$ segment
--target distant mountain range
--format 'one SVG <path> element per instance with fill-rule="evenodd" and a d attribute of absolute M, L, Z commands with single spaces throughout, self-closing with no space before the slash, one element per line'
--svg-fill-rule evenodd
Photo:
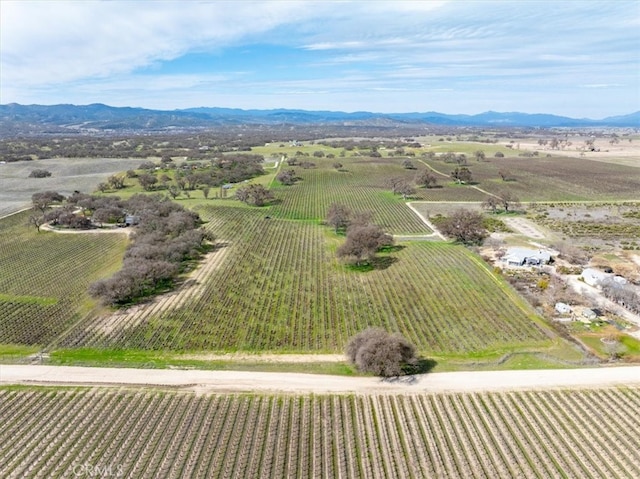
<path fill-rule="evenodd" d="M 249 125 L 330 125 L 390 127 L 397 126 L 422 125 L 494 127 L 640 127 L 640 111 L 628 115 L 611 117 L 598 120 L 572 118 L 548 114 L 531 114 L 515 112 L 503 113 L 491 111 L 474 115 L 452 115 L 435 112 L 390 114 L 366 112 L 312 111 L 288 109 L 250 110 L 205 107 L 168 111 L 126 107 L 113 107 L 102 104 L 80 105 L 63 104 L 59 105 L 22 105 L 13 103 L 0 106 L 0 127 L 5 133 L 23 130 L 56 133 L 75 131 L 103 131 L 116 130 L 169 131 L 176 129 L 202 128 L 220 126 Z"/>

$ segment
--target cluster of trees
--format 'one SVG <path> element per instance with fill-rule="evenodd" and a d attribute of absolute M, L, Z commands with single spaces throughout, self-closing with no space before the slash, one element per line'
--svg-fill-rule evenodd
<path fill-rule="evenodd" d="M 188 196 L 190 191 L 201 189 L 207 198 L 211 187 L 217 187 L 229 183 L 237 183 L 264 174 L 262 163 L 264 158 L 260 155 L 242 154 L 230 154 L 204 163 L 192 162 L 186 162 L 179 167 L 169 158 L 163 158 L 159 164 L 147 160 L 139 165 L 142 174 L 130 169 L 125 175 L 112 175 L 107 181 L 98 185 L 99 191 L 116 190 L 126 187 L 125 182 L 127 178 L 136 178 L 142 188 L 146 191 L 166 190 L 174 199 L 182 193 Z M 176 170 L 172 173 L 167 174 L 169 170 Z"/>
<path fill-rule="evenodd" d="M 403 199 L 405 200 L 416 193 L 415 186 L 427 188 L 433 188 L 437 186 L 437 178 L 434 173 L 426 169 L 417 171 L 412 181 L 402 177 L 395 177 L 388 180 L 387 183 L 394 195 L 402 195 Z M 416 169 L 412 167 L 410 168 L 404 167 L 407 169 Z"/>
<path fill-rule="evenodd" d="M 73 229 L 85 229 L 106 223 L 123 223 L 126 215 L 126 203 L 116 196 L 94 196 L 81 193 L 77 191 L 66 198 L 58 192 L 52 191 L 46 191 L 32 195 L 32 204 L 34 212 L 29 219 L 29 223 L 39 230 L 43 223 L 48 223 L 54 226 L 61 226 Z"/>
<path fill-rule="evenodd" d="M 486 200 L 482 204 L 483 208 L 490 210 L 495 214 L 500 206 L 504 212 L 507 213 L 521 207 L 520 199 L 513 193 L 509 191 L 502 191 L 496 196 L 488 196 Z"/>
<path fill-rule="evenodd" d="M 371 262 L 379 250 L 393 245 L 394 241 L 392 236 L 385 233 L 380 226 L 372 223 L 372 212 L 354 212 L 345 205 L 333 203 L 329 208 L 326 219 L 326 224 L 333 227 L 336 233 L 346 232 L 346 241 L 337 249 L 337 256 L 349 262 L 359 265 L 366 261 Z"/>
<path fill-rule="evenodd" d="M 109 305 L 118 305 L 130 303 L 173 286 L 178 276 L 185 268 L 188 262 L 199 258 L 206 251 L 205 241 L 213 241 L 214 237 L 200 227 L 201 221 L 197 214 L 186 210 L 180 205 L 158 195 L 139 195 L 133 196 L 122 204 L 128 213 L 139 218 L 139 222 L 132 236 L 133 240 L 126 251 L 122 268 L 111 278 L 100 280 L 90 285 L 89 292 L 103 303 Z"/>
<path fill-rule="evenodd" d="M 607 298 L 623 306 L 630 311 L 636 314 L 640 314 L 640 294 L 634 285 L 627 283 L 623 284 L 618 282 L 613 278 L 606 278 L 600 282 L 600 286 L 603 293 Z"/>
<path fill-rule="evenodd" d="M 413 366 L 417 363 L 415 347 L 399 334 L 391 334 L 380 328 L 370 328 L 352 337 L 346 348 L 346 354 L 349 361 L 356 366 L 359 371 L 373 374 L 384 377 L 391 377 L 403 375 Z"/>

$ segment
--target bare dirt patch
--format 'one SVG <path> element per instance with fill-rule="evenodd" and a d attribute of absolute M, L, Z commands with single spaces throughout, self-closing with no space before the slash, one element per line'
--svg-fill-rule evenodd
<path fill-rule="evenodd" d="M 502 218 L 505 223 L 512 229 L 518 232 L 523 235 L 533 239 L 545 239 L 546 235 L 532 222 L 524 218 L 520 217 L 506 217 L 506 216 Z"/>

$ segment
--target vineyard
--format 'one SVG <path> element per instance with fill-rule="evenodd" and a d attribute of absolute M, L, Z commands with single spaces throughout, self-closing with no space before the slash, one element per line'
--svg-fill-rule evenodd
<path fill-rule="evenodd" d="M 90 311 L 94 304 L 87 292 L 89 283 L 118 269 L 124 251 L 126 240 L 122 234 L 91 234 L 63 235 L 47 232 L 37 232 L 35 228 L 27 226 L 28 211 L 3 219 L 0 231 L 0 250 L 3 256 L 0 265 L 0 343 L 14 343 L 30 345 L 47 344 Z"/>
<path fill-rule="evenodd" d="M 323 220 L 331 203 L 345 204 L 355 211 L 370 211 L 374 213 L 374 221 L 391 234 L 421 233 L 428 234 L 432 232 L 405 206 L 401 196 L 394 196 L 387 181 L 393 177 L 401 177 L 411 182 L 415 173 L 402 169 L 400 160 L 386 159 L 376 159 L 345 160 L 345 168 L 339 171 L 333 168 L 330 160 L 316 161 L 318 167 L 311 169 L 296 169 L 296 174 L 302 179 L 292 186 L 279 186 L 274 189 L 281 202 L 272 208 L 274 217 L 301 220 Z"/>
<path fill-rule="evenodd" d="M 522 201 L 569 201 L 592 200 L 625 200 L 636 199 L 640 185 L 640 170 L 635 167 L 613 164 L 576 158 L 552 156 L 553 157 L 517 157 L 491 158 L 483 162 L 469 161 L 469 167 L 473 174 L 473 179 L 479 187 L 491 193 L 498 194 L 506 189 L 519 197 Z M 456 188 L 448 187 L 440 190 L 432 190 L 422 199 L 430 201 L 483 201 L 487 196 L 459 197 Z M 453 166 L 442 161 L 421 159 L 426 163 L 442 173 L 449 174 Z M 508 171 L 515 181 L 502 181 L 499 171 Z M 482 194 L 477 191 L 468 195 Z"/>
<path fill-rule="evenodd" d="M 623 478 L 640 477 L 640 388 L 436 394 L 403 396 L 209 395 L 136 390 L 25 388 L 0 389 L 0 475 L 5 478 L 90 476 L 89 472 L 139 478 L 218 477 L 360 477 L 383 478 L 462 477 L 487 478 L 538 477 Z"/>
<path fill-rule="evenodd" d="M 334 253 L 335 244 L 341 240 L 330 229 L 314 223 L 273 218 L 265 219 L 261 210 L 214 206 L 199 208 L 198 213 L 208 222 L 205 226 L 222 238 L 233 238 L 224 248 L 212 254 L 225 256 L 200 282 L 197 293 L 171 308 L 139 308 L 128 322 L 109 328 L 96 328 L 96 321 L 90 317 L 63 338 L 60 345 L 66 347 L 84 346 L 118 348 L 184 350 L 305 351 L 341 351 L 350 336 L 371 325 L 402 333 L 423 352 L 445 354 L 462 354 L 490 350 L 509 350 L 526 347 L 545 347 L 551 341 L 533 318 L 534 314 L 480 259 L 463 247 L 439 242 L 413 242 L 387 254 L 385 266 L 365 273 L 350 270 L 338 262 Z"/>

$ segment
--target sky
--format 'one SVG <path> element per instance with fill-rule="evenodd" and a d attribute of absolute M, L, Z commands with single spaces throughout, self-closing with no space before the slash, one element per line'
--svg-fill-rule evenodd
<path fill-rule="evenodd" d="M 542 113 L 597 119 L 640 111 L 640 0 L 538 0 L 468 0 L 248 1 L 155 0 L 117 1 L 0 0 L 0 103 L 43 104 L 103 104 L 169 110 L 203 106 L 251 109 L 281 108 L 392 113 L 437 111 L 452 114 L 474 114 L 486 111 Z"/>

